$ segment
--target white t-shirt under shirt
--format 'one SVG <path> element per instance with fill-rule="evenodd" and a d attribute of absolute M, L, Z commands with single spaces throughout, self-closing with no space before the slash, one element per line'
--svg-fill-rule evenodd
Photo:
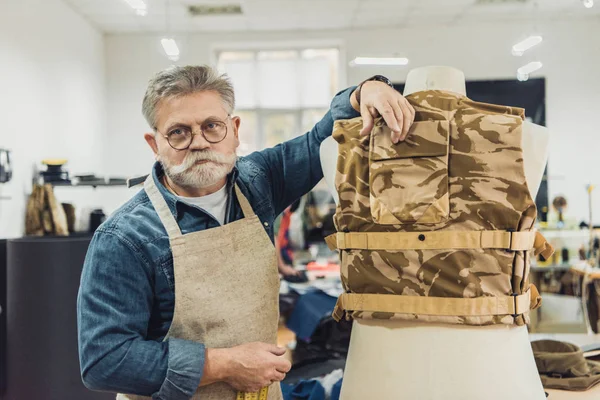
<path fill-rule="evenodd" d="M 200 197 L 189 197 L 175 196 L 183 203 L 200 208 L 212 215 L 222 226 L 224 224 L 227 208 L 228 193 L 227 189 L 228 185 L 224 185 L 221 189 L 214 193 Z"/>

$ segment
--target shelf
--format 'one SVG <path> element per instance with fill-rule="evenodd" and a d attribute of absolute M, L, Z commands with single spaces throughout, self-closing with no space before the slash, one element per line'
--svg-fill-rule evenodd
<path fill-rule="evenodd" d="M 124 180 L 118 179 L 120 180 L 114 180 L 107 182 L 104 180 L 90 181 L 86 181 L 75 183 L 69 182 L 71 183 L 61 182 L 47 182 L 51 185 L 55 187 L 95 187 L 93 188 L 100 187 L 118 187 L 116 186 L 127 187 L 127 181 L 123 179 Z"/>
<path fill-rule="evenodd" d="M 563 264 L 555 264 L 543 266 L 536 265 L 532 265 L 531 267 L 531 271 L 536 272 L 562 271 L 567 271 L 571 269 L 572 263 L 567 263 Z"/>

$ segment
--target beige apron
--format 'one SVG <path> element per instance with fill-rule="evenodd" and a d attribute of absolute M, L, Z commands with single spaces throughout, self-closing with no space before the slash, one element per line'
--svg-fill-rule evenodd
<path fill-rule="evenodd" d="M 278 306 L 279 280 L 275 250 L 259 219 L 254 213 L 248 201 L 235 184 L 235 191 L 244 215 L 243 219 L 215 228 L 183 235 L 165 200 L 158 189 L 153 179 L 150 175 L 145 182 L 145 189 L 169 236 L 173 259 L 175 286 L 175 306 L 172 324 L 165 339 L 172 337 L 204 343 L 207 348 L 227 348 L 254 341 L 276 344 L 279 313 Z M 237 391 L 228 384 L 221 382 L 199 388 L 192 399 L 197 400 L 235 400 Z M 268 400 L 283 399 L 278 381 L 269 387 Z M 118 394 L 117 399 L 148 399 L 148 397 Z"/>

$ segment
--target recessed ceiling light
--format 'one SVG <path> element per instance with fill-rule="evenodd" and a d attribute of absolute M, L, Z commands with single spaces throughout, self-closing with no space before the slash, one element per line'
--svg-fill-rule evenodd
<path fill-rule="evenodd" d="M 538 61 L 534 61 L 536 62 L 531 62 L 521 67 L 517 70 L 517 77 L 519 81 L 525 81 L 529 79 L 529 75 L 534 72 L 542 68 L 543 64 Z"/>
<path fill-rule="evenodd" d="M 160 41 L 166 54 L 169 59 L 173 61 L 178 61 L 180 56 L 180 52 L 178 47 L 177 44 L 174 39 L 170 38 L 164 38 Z"/>
<path fill-rule="evenodd" d="M 587 8 L 592 8 L 594 5 L 594 0 L 583 0 L 583 5 Z"/>
<path fill-rule="evenodd" d="M 350 66 L 363 65 L 393 66 L 402 66 L 407 65 L 409 61 L 407 58 L 391 57 L 357 57 L 349 63 Z"/>
<path fill-rule="evenodd" d="M 540 44 L 543 40 L 542 36 L 536 35 L 529 37 L 522 41 L 516 44 L 512 48 L 512 54 L 516 56 L 520 56 L 524 54 L 528 50 Z"/>
<path fill-rule="evenodd" d="M 130 7 L 134 9 L 137 15 L 143 16 L 147 15 L 147 7 L 146 3 L 142 0 L 124 0 Z"/>

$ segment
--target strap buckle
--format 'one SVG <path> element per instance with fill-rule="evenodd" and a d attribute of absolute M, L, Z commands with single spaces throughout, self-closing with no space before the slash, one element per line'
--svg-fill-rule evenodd
<path fill-rule="evenodd" d="M 518 307 L 517 302 L 517 297 L 520 295 L 516 293 L 512 293 L 511 295 L 513 298 L 513 304 L 514 314 L 510 314 L 513 318 L 517 318 L 519 314 L 517 314 Z M 511 251 L 513 250 L 508 250 Z"/>
<path fill-rule="evenodd" d="M 507 232 L 509 236 L 507 252 L 515 252 L 516 245 L 514 242 L 514 238 L 516 237 L 512 234 L 516 231 L 514 230 L 516 229 L 510 228 L 505 231 Z M 516 311 L 516 306 L 515 309 Z"/>

